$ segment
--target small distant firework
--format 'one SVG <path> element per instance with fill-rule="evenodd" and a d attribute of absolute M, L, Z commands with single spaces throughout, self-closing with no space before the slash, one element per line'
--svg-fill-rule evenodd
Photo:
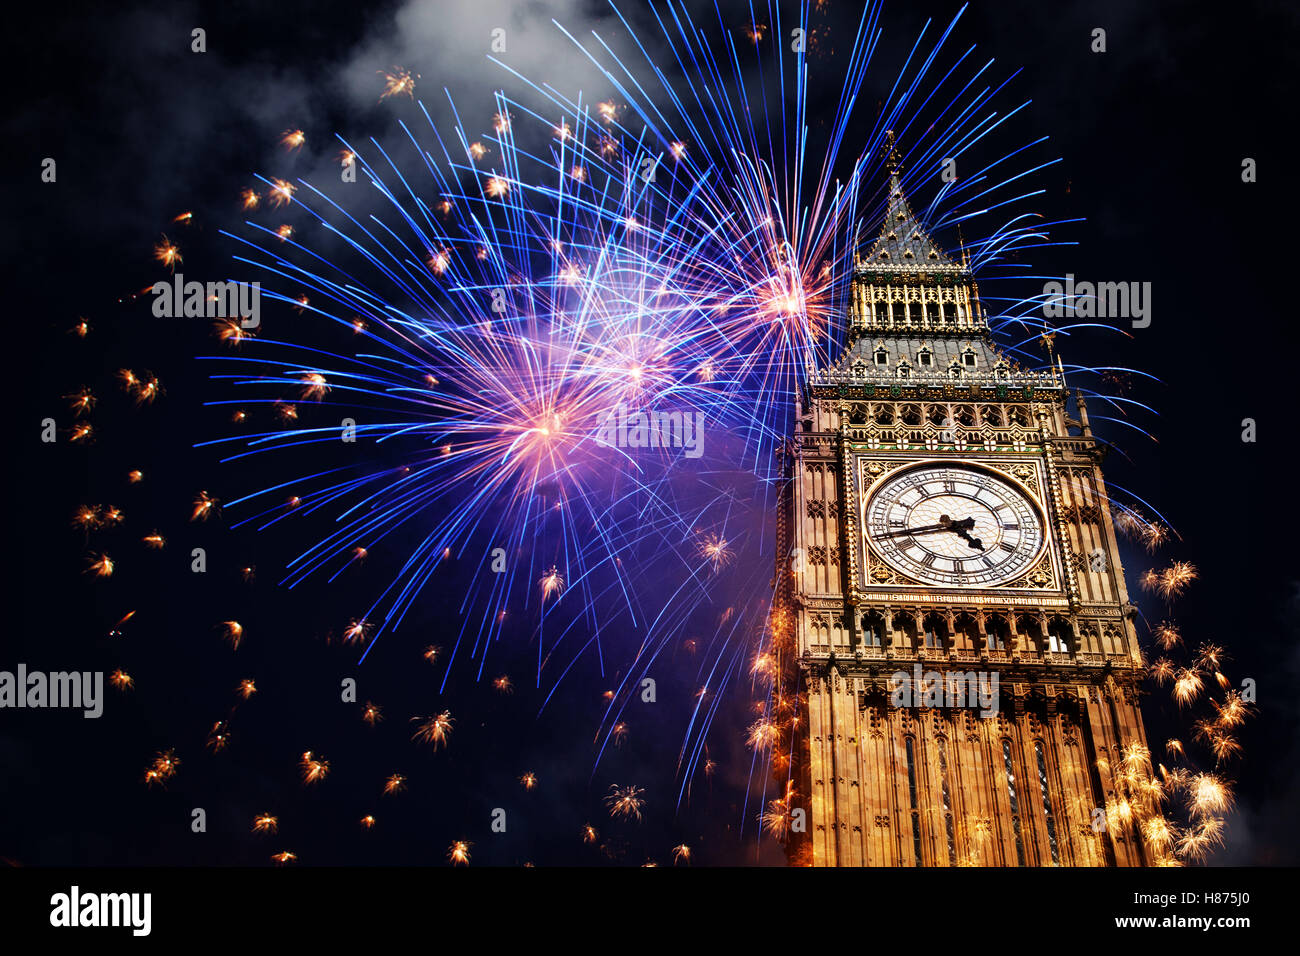
<path fill-rule="evenodd" d="M 379 97 L 380 101 L 394 96 L 405 95 L 413 99 L 415 80 L 419 78 L 418 74 L 413 75 L 407 70 L 395 67 L 391 72 L 378 71 L 385 79 L 384 90 Z"/>
<path fill-rule="evenodd" d="M 155 530 L 142 538 L 142 542 L 149 548 L 159 550 L 165 546 L 165 540 L 163 536 Z"/>
<path fill-rule="evenodd" d="M 75 392 L 63 397 L 69 401 L 72 411 L 78 416 L 88 414 L 93 408 L 96 400 L 89 387 L 83 386 Z"/>
<path fill-rule="evenodd" d="M 469 851 L 473 844 L 468 841 L 455 841 L 448 850 L 447 858 L 454 865 L 468 865 L 470 859 L 470 855 Z"/>
<path fill-rule="evenodd" d="M 521 785 L 525 790 L 530 791 L 534 789 L 538 783 L 538 779 L 536 773 L 529 771 L 520 776 L 519 781 Z"/>
<path fill-rule="evenodd" d="M 219 319 L 215 323 L 217 337 L 222 341 L 235 346 L 255 335 L 252 331 L 243 327 L 241 323 L 232 319 Z"/>
<path fill-rule="evenodd" d="M 115 567 L 114 561 L 106 554 L 101 553 L 93 559 L 86 572 L 94 575 L 98 577 L 110 577 L 114 573 Z"/>
<path fill-rule="evenodd" d="M 454 720 L 449 711 L 444 711 L 440 714 L 427 719 L 420 724 L 412 739 L 432 744 L 435 750 L 448 742 Z M 413 718 L 414 721 L 421 718 Z"/>
<path fill-rule="evenodd" d="M 363 721 L 372 726 L 373 726 L 382 720 L 382 710 L 379 706 L 367 701 L 363 709 L 362 717 Z"/>
<path fill-rule="evenodd" d="M 406 778 L 400 774 L 394 773 L 387 778 L 384 785 L 383 792 L 386 795 L 402 792 L 406 789 Z"/>
<path fill-rule="evenodd" d="M 293 129 L 285 132 L 282 137 L 281 144 L 285 149 L 291 152 L 299 149 L 305 144 L 305 133 L 300 129 Z"/>
<path fill-rule="evenodd" d="M 493 685 L 497 691 L 503 694 L 508 695 L 513 693 L 513 684 L 510 678 L 506 675 L 502 675 L 494 679 Z"/>
<path fill-rule="evenodd" d="M 368 830 L 373 828 L 376 822 L 375 816 L 367 814 L 361 818 L 360 823 L 362 827 Z"/>
<path fill-rule="evenodd" d="M 369 631 L 371 627 L 365 619 L 352 619 L 343 632 L 343 640 L 347 643 L 355 643 L 364 639 Z"/>
<path fill-rule="evenodd" d="M 122 627 L 135 616 L 136 610 L 131 610 L 124 615 L 109 631 L 109 637 L 121 637 L 123 633 Z"/>
<path fill-rule="evenodd" d="M 1169 622 L 1163 622 L 1154 629 L 1154 635 L 1157 641 L 1163 649 L 1170 650 L 1182 643 L 1180 631 L 1175 625 Z"/>
<path fill-rule="evenodd" d="M 296 187 L 287 181 L 280 179 L 273 179 L 271 188 L 268 194 L 272 207 L 279 207 L 292 202 Z"/>
<path fill-rule="evenodd" d="M 278 865 L 282 866 L 297 859 L 297 855 L 287 850 L 272 855 L 271 859 Z"/>
<path fill-rule="evenodd" d="M 310 751 L 305 751 L 300 758 L 299 765 L 303 782 L 307 784 L 314 784 L 324 780 L 330 769 L 329 761 L 317 757 Z"/>
<path fill-rule="evenodd" d="M 109 681 L 116 689 L 124 691 L 134 688 L 134 679 L 127 673 L 120 669 L 116 669 L 110 676 Z"/>
<path fill-rule="evenodd" d="M 127 477 L 128 483 L 134 484 L 142 481 L 144 477 L 144 473 L 140 469 L 136 469 L 129 472 Z"/>
<path fill-rule="evenodd" d="M 246 188 L 242 191 L 241 200 L 243 207 L 247 210 L 253 210 L 259 207 L 260 201 L 260 196 L 256 191 L 250 188 Z"/>
<path fill-rule="evenodd" d="M 1157 589 L 1161 595 L 1167 599 L 1179 596 L 1183 593 L 1189 584 L 1199 576 L 1197 570 L 1190 562 L 1178 561 L 1173 563 L 1170 567 L 1159 573 Z"/>
<path fill-rule="evenodd" d="M 643 789 L 636 786 L 621 787 L 617 785 L 611 785 L 610 791 L 605 800 L 606 805 L 612 817 L 634 818 L 639 822 L 642 818 L 642 811 L 644 806 Z"/>
<path fill-rule="evenodd" d="M 176 265 L 183 260 L 178 246 L 164 235 L 161 240 L 154 248 L 154 258 L 174 272 Z"/>
<path fill-rule="evenodd" d="M 179 767 L 180 763 L 173 750 L 167 750 L 157 754 L 145 773 L 144 780 L 150 787 L 156 784 L 163 785 L 175 775 Z"/>
<path fill-rule="evenodd" d="M 565 584 L 564 578 L 559 572 L 557 568 L 553 566 L 547 574 L 538 581 L 541 588 L 543 600 L 559 596 L 563 591 Z"/>
<path fill-rule="evenodd" d="M 223 635 L 231 644 L 233 649 L 238 649 L 243 638 L 244 634 L 244 627 L 240 622 L 232 620 L 222 622 L 219 626 L 222 631 Z"/>
<path fill-rule="evenodd" d="M 200 491 L 194 500 L 190 521 L 197 521 L 206 520 L 219 507 L 219 500 L 204 491 Z"/>
<path fill-rule="evenodd" d="M 628 735 L 628 725 L 623 721 L 617 721 L 611 729 L 610 734 L 611 741 L 617 747 L 621 747 L 626 740 Z"/>
<path fill-rule="evenodd" d="M 275 834 L 278 830 L 278 818 L 270 813 L 264 813 L 254 817 L 252 828 L 252 832 L 259 833 L 268 833 Z"/>
<path fill-rule="evenodd" d="M 252 679 L 243 679 L 236 688 L 236 692 L 242 699 L 247 700 L 251 698 L 257 691 L 255 683 Z"/>
<path fill-rule="evenodd" d="M 210 730 L 206 744 L 214 752 L 219 752 L 225 749 L 229 742 L 230 738 L 227 721 L 217 721 Z"/>
<path fill-rule="evenodd" d="M 673 856 L 674 865 L 681 863 L 689 864 L 691 860 L 691 850 L 689 846 L 683 843 L 673 848 L 672 852 Z"/>
<path fill-rule="evenodd" d="M 712 566 L 715 572 L 728 565 L 734 557 L 734 552 L 727 547 L 727 540 L 715 534 L 706 533 L 701 535 L 697 544 L 697 550 L 700 556 L 706 559 Z"/>
<path fill-rule="evenodd" d="M 429 663 L 433 664 L 437 662 L 441 654 L 442 650 L 440 646 L 436 645 L 428 645 L 423 650 L 422 655 Z"/>

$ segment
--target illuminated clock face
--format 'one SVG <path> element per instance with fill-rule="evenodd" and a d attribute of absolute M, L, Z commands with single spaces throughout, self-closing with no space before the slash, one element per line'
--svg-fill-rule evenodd
<path fill-rule="evenodd" d="M 928 465 L 904 469 L 889 476 L 870 497 L 864 509 L 863 532 L 872 550 L 887 564 L 911 578 L 934 586 L 995 587 L 1026 573 L 1038 559 L 1044 544 L 1044 527 L 1039 509 L 1019 487 L 992 472 L 962 465 Z"/>

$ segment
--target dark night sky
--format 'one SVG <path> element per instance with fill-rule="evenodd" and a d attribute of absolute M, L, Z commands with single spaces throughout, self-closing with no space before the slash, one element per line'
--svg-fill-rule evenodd
<path fill-rule="evenodd" d="M 30 11 L 8 85 L 5 259 L 11 270 L 9 361 L 15 390 L 8 612 L 0 665 L 130 671 L 138 687 L 95 722 L 65 713 L 5 712 L 0 719 L 0 856 L 24 864 L 266 864 L 271 851 L 292 848 L 305 863 L 441 863 L 452 839 L 473 839 L 476 865 L 669 862 L 670 846 L 691 843 L 700 863 L 782 862 L 774 845 L 753 841 L 755 806 L 745 806 L 747 696 L 739 692 L 717 722 L 710 746 L 721 772 L 674 813 L 682 710 L 669 704 L 637 715 L 628 744 L 591 772 L 602 682 L 591 665 L 539 716 L 540 696 L 524 686 L 507 698 L 466 678 L 441 692 L 417 648 L 441 641 L 459 602 L 456 577 L 422 599 L 405 644 L 357 669 L 354 651 L 327 640 L 348 616 L 334 589 L 316 583 L 289 594 L 274 587 L 287 542 L 183 520 L 199 487 L 230 497 L 236 482 L 192 444 L 213 433 L 209 386 L 193 357 L 213 351 L 208 327 L 152 320 L 143 301 L 118 302 L 161 277 L 149 254 L 161 231 L 185 243 L 186 265 L 218 267 L 231 253 L 216 231 L 238 224 L 237 195 L 256 171 L 283 169 L 280 132 L 301 126 L 312 144 L 291 171 L 296 177 L 335 160 L 332 136 L 392 135 L 393 109 L 376 107 L 378 71 L 398 64 L 419 72 L 431 109 L 441 84 L 485 117 L 501 72 L 483 60 L 486 28 L 507 17 L 519 39 L 507 59 L 523 73 L 585 83 L 546 18 L 617 34 L 600 3 L 445 2 L 414 12 L 404 4 L 303 3 L 60 4 Z M 1228 673 L 1258 680 L 1260 712 L 1244 733 L 1237 811 L 1218 863 L 1297 864 L 1300 753 L 1297 749 L 1300 575 L 1289 540 L 1291 368 L 1298 340 L 1283 291 L 1281 218 L 1294 99 L 1295 7 L 1255 0 L 1203 11 L 1179 2 L 1049 3 L 1003 0 L 971 5 L 951 45 L 997 59 L 999 78 L 1023 66 L 1003 103 L 1033 99 L 1007 142 L 1051 136 L 1050 154 L 1065 160 L 1039 177 L 1049 219 L 1087 218 L 1067 233 L 1079 245 L 1035 257 L 1037 272 L 1153 283 L 1153 323 L 1129 337 L 1059 342 L 1067 362 L 1146 369 L 1161 381 L 1131 392 L 1160 413 L 1144 420 L 1159 442 L 1116 428 L 1098 429 L 1125 449 L 1107 460 L 1106 477 L 1152 502 L 1182 535 L 1158 560 L 1192 560 L 1202 576 L 1173 611 L 1191 638 L 1225 644 L 1235 658 Z M 133 557 L 109 583 L 84 577 L 85 541 L 69 519 L 83 501 L 119 504 L 131 520 L 103 544 Z M 40 445 L 37 423 L 48 414 L 68 424 L 65 395 L 84 382 L 101 395 L 93 446 Z M 945 24 L 959 4 L 888 4 L 883 59 L 894 66 L 927 15 Z M 452 747 L 436 756 L 412 746 L 406 718 L 446 707 L 459 716 Z M 611 782 L 642 784 L 650 801 L 641 826 L 613 824 L 599 802 Z M 252 675 L 263 690 L 235 715 L 231 750 L 214 756 L 202 749 L 208 726 L 228 713 L 235 683 Z M 168 389 L 156 406 L 136 411 L 110 381 L 118 367 L 153 370 Z M 146 791 L 139 778 L 155 750 L 178 750 L 183 770 L 167 791 Z M 372 730 L 338 699 L 338 680 L 357 675 L 361 697 L 383 704 L 387 720 Z M 336 774 L 316 791 L 298 783 L 295 759 L 308 747 L 335 761 Z M 1146 709 L 1153 750 L 1185 725 L 1157 694 Z M 213 625 L 232 616 L 246 623 L 250 640 L 233 656 Z M 248 834 L 249 820 L 264 809 L 279 813 L 282 833 L 271 839 Z M 163 553 L 141 553 L 134 538 L 155 526 L 171 539 Z M 409 776 L 410 793 L 379 798 L 379 782 L 392 771 Z M 609 853 L 579 844 L 578 828 L 589 819 L 603 831 Z M 201 544 L 213 569 L 199 581 L 181 558 Z M 338 585 L 363 587 L 383 577 L 383 558 Z M 509 835 L 487 832 L 488 808 L 510 808 Z M 207 808 L 209 833 L 189 833 L 189 808 Z M 1089 53 L 1089 33 L 1098 25 L 1108 31 L 1108 53 Z M 206 27 L 209 53 L 189 53 L 189 30 Z M 140 611 L 121 639 L 106 631 L 130 607 Z M 39 162 L 58 158 L 58 184 L 39 183 Z M 1126 554 L 1130 583 L 1157 559 Z M 829 0 L 831 22 L 857 22 L 847 4 Z M 1258 160 L 1259 183 L 1240 182 L 1242 157 Z M 78 315 L 95 328 L 84 343 L 66 333 Z M 666 672 L 688 686 L 691 662 L 670 660 Z M 533 646 L 499 669 L 526 674 Z M 1242 418 L 1257 419 L 1258 443 L 1240 441 Z M 543 784 L 525 795 L 515 779 L 530 769 Z M 261 572 L 251 586 L 240 582 L 236 569 L 253 562 Z M 1154 599 L 1140 598 L 1151 621 L 1167 613 Z M 382 820 L 369 834 L 355 824 L 368 811 Z M 149 480 L 128 488 L 123 475 L 136 466 Z M 188 230 L 169 222 L 184 209 L 196 212 Z"/>

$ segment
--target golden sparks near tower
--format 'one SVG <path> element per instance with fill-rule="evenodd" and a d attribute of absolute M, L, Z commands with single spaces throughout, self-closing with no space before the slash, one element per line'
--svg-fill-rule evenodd
<path fill-rule="evenodd" d="M 792 862 L 822 866 L 1137 866 L 1169 862 L 1171 854 L 1159 838 L 1161 787 L 1151 770 L 1138 697 L 1145 670 L 1086 404 L 1079 395 L 1071 418 L 1061 365 L 1027 372 L 998 352 L 969 267 L 938 248 L 916 219 L 900 186 L 898 160 L 890 148 L 888 210 L 878 240 L 857 250 L 848 306 L 848 343 L 837 363 L 809 371 L 784 457 L 784 490 L 778 523 L 781 542 L 773 618 L 775 646 L 786 646 L 784 676 L 798 731 L 786 766 L 776 766 L 789 791 L 768 808 L 767 829 L 783 832 Z M 805 826 L 794 826 L 795 808 L 805 808 Z"/>

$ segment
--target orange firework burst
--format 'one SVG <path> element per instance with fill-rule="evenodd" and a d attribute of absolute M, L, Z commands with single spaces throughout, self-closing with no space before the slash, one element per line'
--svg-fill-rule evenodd
<path fill-rule="evenodd" d="M 144 473 L 140 470 L 136 469 L 129 472 L 127 478 L 128 483 L 134 484 L 142 481 L 144 477 Z"/>
<path fill-rule="evenodd" d="M 554 565 L 547 574 L 539 580 L 543 600 L 557 596 L 562 593 L 565 585 L 565 580 Z"/>
<path fill-rule="evenodd" d="M 387 778 L 384 785 L 383 792 L 385 795 L 398 793 L 406 789 L 406 778 L 399 774 L 394 773 Z"/>
<path fill-rule="evenodd" d="M 277 228 L 276 233 L 277 236 L 282 242 L 287 240 L 292 237 L 294 230 L 292 226 L 288 224 L 283 224 Z"/>
<path fill-rule="evenodd" d="M 278 865 L 282 866 L 297 859 L 297 855 L 287 850 L 272 855 L 271 859 Z"/>
<path fill-rule="evenodd" d="M 101 553 L 98 557 L 94 559 L 87 569 L 85 573 L 89 573 L 99 577 L 111 577 L 115 569 L 115 564 L 111 558 L 106 554 Z"/>
<path fill-rule="evenodd" d="M 422 655 L 428 662 L 432 664 L 436 663 L 440 656 L 442 651 L 441 647 L 437 645 L 428 645 L 423 650 Z"/>
<path fill-rule="evenodd" d="M 700 535 L 697 545 L 697 551 L 699 555 L 711 563 L 715 572 L 729 564 L 734 556 L 733 552 L 726 547 L 728 543 L 726 539 L 711 533 L 705 533 Z"/>
<path fill-rule="evenodd" d="M 1232 793 L 1227 784 L 1221 779 L 1210 773 L 1201 773 L 1193 776 L 1189 782 L 1188 801 L 1188 811 L 1200 816 L 1226 812 L 1232 804 Z"/>
<path fill-rule="evenodd" d="M 296 187 L 287 181 L 279 179 L 273 179 L 271 189 L 268 194 L 272 206 L 279 207 L 291 203 Z"/>
<path fill-rule="evenodd" d="M 79 318 L 78 322 L 74 324 L 70 331 L 74 334 L 81 338 L 85 338 L 90 331 L 91 327 L 87 320 L 83 318 Z"/>
<path fill-rule="evenodd" d="M 169 750 L 158 753 L 144 775 L 145 782 L 151 786 L 155 784 L 163 785 L 175 775 L 180 763 L 173 750 Z"/>
<path fill-rule="evenodd" d="M 254 332 L 244 328 L 238 321 L 227 319 L 222 319 L 215 322 L 216 334 L 220 341 L 233 345 L 237 345 L 247 339 L 254 337 Z"/>
<path fill-rule="evenodd" d="M 270 833 L 275 834 L 278 830 L 278 818 L 270 813 L 264 813 L 254 817 L 252 828 L 252 832 L 259 833 Z"/>
<path fill-rule="evenodd" d="M 493 176 L 488 179 L 485 186 L 486 194 L 491 198 L 499 198 L 508 194 L 510 190 L 510 185 L 508 181 L 501 177 Z"/>
<path fill-rule="evenodd" d="M 1211 671 L 1217 672 L 1229 658 L 1223 647 L 1214 644 L 1202 643 L 1197 650 L 1194 667 L 1198 670 Z"/>
<path fill-rule="evenodd" d="M 468 148 L 469 155 L 475 160 L 480 159 L 488 152 L 487 148 L 480 142 L 475 142 L 470 144 Z"/>
<path fill-rule="evenodd" d="M 100 506 L 84 505 L 78 508 L 74 515 L 72 523 L 83 530 L 88 531 L 97 527 L 101 524 Z"/>
<path fill-rule="evenodd" d="M 258 208 L 260 201 L 260 196 L 256 191 L 250 188 L 245 188 L 241 194 L 241 201 L 244 208 L 248 210 L 252 210 Z"/>
<path fill-rule="evenodd" d="M 185 225 L 191 224 L 193 217 L 193 213 L 188 211 L 175 217 L 173 221 L 180 224 Z"/>
<path fill-rule="evenodd" d="M 674 865 L 681 863 L 685 863 L 689 864 L 691 859 L 691 850 L 689 846 L 685 844 L 680 844 L 672 849 Z"/>
<path fill-rule="evenodd" d="M 1176 671 L 1172 662 L 1166 658 L 1159 658 L 1152 666 L 1151 674 L 1153 679 L 1161 686 L 1171 681 L 1175 676 Z"/>
<path fill-rule="evenodd" d="M 329 771 L 329 761 L 315 757 L 311 751 L 307 751 L 302 754 L 299 764 L 303 782 L 307 784 L 314 784 L 324 780 Z"/>
<path fill-rule="evenodd" d="M 79 416 L 88 413 L 92 410 L 96 400 L 88 386 L 82 386 L 76 392 L 63 396 L 70 404 L 71 409 Z"/>
<path fill-rule="evenodd" d="M 470 859 L 470 855 L 469 851 L 473 844 L 468 841 L 456 841 L 450 846 L 447 856 L 448 860 L 454 865 L 468 865 Z"/>
<path fill-rule="evenodd" d="M 155 530 L 148 535 L 144 536 L 142 540 L 146 547 L 157 550 L 162 549 L 165 545 L 165 540 L 163 536 Z"/>
<path fill-rule="evenodd" d="M 611 786 L 610 791 L 605 801 L 612 817 L 636 818 L 639 822 L 642 818 L 642 810 L 644 806 L 643 789 L 632 785 L 621 787 L 615 784 Z"/>
<path fill-rule="evenodd" d="M 685 153 L 687 148 L 686 144 L 682 142 L 673 142 L 669 147 L 674 159 L 681 159 Z"/>
<path fill-rule="evenodd" d="M 454 721 L 449 711 L 444 711 L 440 714 L 427 719 L 419 725 L 412 739 L 432 744 L 435 750 L 448 742 Z M 413 718 L 415 722 L 421 718 Z"/>
<path fill-rule="evenodd" d="M 227 723 L 224 721 L 218 721 L 213 726 L 207 738 L 207 746 L 215 752 L 219 752 L 225 748 L 229 741 L 229 735 Z"/>
<path fill-rule="evenodd" d="M 594 844 L 598 838 L 598 832 L 591 824 L 585 824 L 581 830 L 583 842 L 589 844 Z"/>
<path fill-rule="evenodd" d="M 238 649 L 243 638 L 244 634 L 244 627 L 238 621 L 231 620 L 223 622 L 219 625 L 225 638 L 230 641 L 233 649 Z"/>
<path fill-rule="evenodd" d="M 1195 701 L 1202 691 L 1204 686 L 1202 678 L 1194 671 L 1188 668 L 1183 668 L 1178 671 L 1177 678 L 1174 683 L 1173 696 L 1180 706 L 1185 706 Z"/>
<path fill-rule="evenodd" d="M 367 701 L 363 709 L 362 720 L 372 726 L 382 720 L 382 708 L 376 705 L 371 702 Z"/>
<path fill-rule="evenodd" d="M 281 145 L 291 152 L 301 148 L 305 142 L 305 133 L 300 129 L 294 129 L 285 132 L 281 140 Z"/>
<path fill-rule="evenodd" d="M 1148 569 L 1139 579 L 1140 586 L 1145 590 L 1152 591 L 1159 589 L 1161 582 L 1161 577 L 1159 573 L 1153 569 Z"/>
<path fill-rule="evenodd" d="M 779 727 L 770 720 L 760 719 L 751 724 L 748 733 L 747 741 L 750 747 L 756 749 L 764 749 L 772 745 L 778 740 L 780 733 Z"/>
<path fill-rule="evenodd" d="M 610 735 L 612 741 L 616 747 L 621 747 L 627 738 L 628 734 L 628 726 L 623 720 L 615 723 L 611 730 Z"/>
<path fill-rule="evenodd" d="M 346 643 L 354 643 L 363 639 L 372 627 L 365 619 L 352 619 L 343 632 L 343 638 Z"/>
<path fill-rule="evenodd" d="M 163 235 L 161 241 L 155 245 L 153 252 L 155 259 L 173 271 L 176 264 L 182 261 L 179 247 Z"/>
<path fill-rule="evenodd" d="M 519 781 L 522 787 L 526 790 L 530 791 L 536 787 L 538 783 L 537 775 L 533 772 L 529 771 L 520 776 Z"/>
<path fill-rule="evenodd" d="M 1157 641 L 1163 649 L 1168 650 L 1182 643 L 1181 633 L 1175 625 L 1169 622 L 1163 622 L 1154 629 L 1154 635 Z"/>
<path fill-rule="evenodd" d="M 503 694 L 509 694 L 513 693 L 513 684 L 510 678 L 506 675 L 502 675 L 493 680 L 493 685 L 497 691 Z"/>
<path fill-rule="evenodd" d="M 494 131 L 499 134 L 503 134 L 509 131 L 510 127 L 510 119 L 507 113 L 495 113 L 492 122 Z"/>
<path fill-rule="evenodd" d="M 376 820 L 374 816 L 368 814 L 360 819 L 360 823 L 362 827 L 368 830 L 374 827 Z"/>
<path fill-rule="evenodd" d="M 110 676 L 109 681 L 116 689 L 124 691 L 134 688 L 134 679 L 127 673 L 120 669 L 116 669 Z"/>
<path fill-rule="evenodd" d="M 398 95 L 406 95 L 413 100 L 413 94 L 415 87 L 415 79 L 419 79 L 419 74 L 412 75 L 409 71 L 395 66 L 391 72 L 376 71 L 385 78 L 384 90 L 379 97 L 379 101 Z"/>
<path fill-rule="evenodd" d="M 194 500 L 190 521 L 206 520 L 219 506 L 219 500 L 204 491 L 200 491 Z"/>
<path fill-rule="evenodd" d="M 88 441 L 91 437 L 93 433 L 92 426 L 88 423 L 79 423 L 72 428 L 69 433 L 69 440 L 73 442 Z"/>
<path fill-rule="evenodd" d="M 250 699 L 257 691 L 255 683 L 252 679 L 243 679 L 236 688 L 236 693 L 245 700 Z"/>
<path fill-rule="evenodd" d="M 1190 562 L 1175 562 L 1159 574 L 1158 592 L 1167 599 L 1181 595 L 1188 585 L 1199 576 L 1197 570 Z"/>

